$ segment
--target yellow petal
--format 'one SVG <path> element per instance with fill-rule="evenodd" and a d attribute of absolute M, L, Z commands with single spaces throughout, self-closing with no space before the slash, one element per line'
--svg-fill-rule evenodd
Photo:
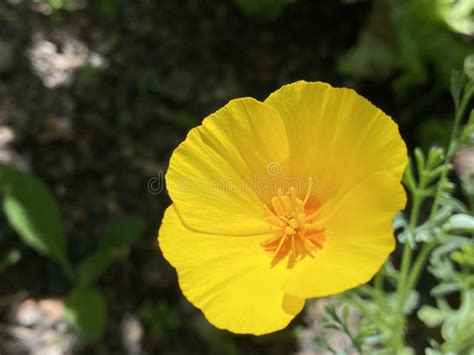
<path fill-rule="evenodd" d="M 277 110 L 282 118 L 287 129 L 290 148 L 290 158 L 294 176 L 311 176 L 316 179 L 318 196 L 322 203 L 345 193 L 372 173 L 379 171 L 390 171 L 400 178 L 407 163 L 407 154 L 405 145 L 399 134 L 397 126 L 390 118 L 364 98 L 351 89 L 341 88 L 334 88 L 325 83 L 299 81 L 282 87 L 270 95 L 264 102 Z"/>
<path fill-rule="evenodd" d="M 394 214 L 405 206 L 406 195 L 396 175 L 386 172 L 375 172 L 339 199 L 324 206 L 318 221 L 324 225 L 326 240 L 321 250 L 316 253 L 314 259 L 306 258 L 297 263 L 283 286 L 284 291 L 295 296 L 304 298 L 325 296 L 341 292 L 367 282 L 379 269 L 393 250 L 395 245 L 395 239 L 393 234 L 392 221 Z"/>
<path fill-rule="evenodd" d="M 190 231 L 183 226 L 179 217 L 172 205 L 166 211 L 159 234 L 158 241 L 164 256 L 177 270 L 180 287 L 188 300 L 202 311 L 209 322 L 222 329 L 227 329 L 236 333 L 249 333 L 258 335 L 272 332 L 284 328 L 304 306 L 304 299 L 282 293 L 281 287 L 289 271 L 282 265 L 270 268 L 271 257 L 263 251 L 260 243 L 269 236 L 222 236 L 202 234 Z"/>
<path fill-rule="evenodd" d="M 190 131 L 185 141 L 176 149 L 171 158 L 166 178 L 167 187 L 171 198 L 186 225 L 195 230 L 209 233 L 233 235 L 250 235 L 268 231 L 268 224 L 263 220 L 262 195 L 256 191 L 257 184 L 264 182 L 265 193 L 269 193 L 267 185 L 269 174 L 269 163 L 282 164 L 287 160 L 289 153 L 287 138 L 283 122 L 277 112 L 269 106 L 250 98 L 244 98 L 231 101 L 224 107 L 205 119 L 202 125 Z"/>

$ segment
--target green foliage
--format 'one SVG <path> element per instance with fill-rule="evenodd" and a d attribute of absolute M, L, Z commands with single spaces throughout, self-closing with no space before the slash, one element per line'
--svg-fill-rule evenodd
<path fill-rule="evenodd" d="M 460 250 L 456 251 L 451 254 L 451 259 L 462 267 L 465 267 L 469 269 L 474 269 L 474 244 L 472 245 L 467 245 L 467 244 L 461 246 Z M 473 217 L 470 218 L 474 219 Z"/>
<path fill-rule="evenodd" d="M 472 54 L 466 58 L 464 62 L 464 71 L 467 76 L 472 80 L 474 80 L 474 54 Z"/>
<path fill-rule="evenodd" d="M 370 78 L 378 80 L 389 77 L 397 67 L 396 54 L 395 50 L 392 46 L 369 30 L 364 30 L 360 35 L 356 46 L 351 48 L 340 60 L 338 64 L 338 69 L 340 72 L 353 77 Z"/>
<path fill-rule="evenodd" d="M 277 18 L 282 12 L 285 7 L 292 1 L 290 0 L 262 0 L 258 1 L 252 0 L 234 0 L 235 4 L 243 14 L 249 17 L 257 16 L 265 19 L 270 20 Z"/>
<path fill-rule="evenodd" d="M 42 2 L 45 2 L 55 10 L 59 10 L 62 9 L 68 5 L 73 0 L 42 0 Z"/>
<path fill-rule="evenodd" d="M 451 75 L 451 81 L 450 90 L 452 97 L 454 101 L 456 111 L 458 108 L 459 110 L 460 103 L 463 96 L 464 91 L 467 90 L 467 84 L 468 86 L 470 80 L 468 78 L 465 74 L 459 71 L 453 71 Z"/>
<path fill-rule="evenodd" d="M 3 208 L 9 223 L 22 239 L 24 243 L 35 249 L 39 253 L 49 257 L 57 261 L 70 273 L 70 266 L 66 254 L 65 240 L 62 222 L 60 215 L 58 206 L 56 201 L 46 186 L 40 181 L 34 177 L 4 164 L 0 164 L 0 172 L 2 179 L 1 191 L 3 196 Z"/>
<path fill-rule="evenodd" d="M 445 231 L 449 233 L 474 233 L 474 217 L 467 214 L 463 214 L 459 213 L 451 216 L 450 217 L 443 227 L 444 227 Z"/>
<path fill-rule="evenodd" d="M 343 352 L 382 354 L 388 353 L 401 354 L 414 354 L 413 350 L 406 345 L 405 336 L 407 317 L 416 311 L 419 318 L 429 327 L 440 327 L 443 340 L 440 344 L 432 338 L 425 354 L 468 354 L 474 352 L 474 238 L 474 204 L 469 207 L 453 196 L 454 184 L 448 177 L 453 168 L 450 162 L 457 150 L 464 144 L 465 131 L 470 129 L 472 114 L 462 131 L 461 126 L 467 110 L 474 97 L 474 82 L 462 73 L 456 72 L 452 75 L 451 90 L 455 108 L 454 123 L 448 148 L 432 147 L 427 154 L 417 147 L 402 179 L 410 195 L 410 207 L 408 215 L 401 213 L 394 219 L 394 228 L 399 231 L 398 237 L 403 246 L 403 251 L 400 268 L 396 269 L 389 260 L 377 274 L 372 285 L 364 285 L 335 298 L 340 302 L 350 305 L 363 316 L 353 332 L 348 325 L 347 316 L 339 315 L 333 306 L 326 307 L 323 320 L 324 327 L 338 330 L 350 338 L 352 349 Z M 428 271 L 437 279 L 437 283 L 429 293 L 436 300 L 436 307 L 420 304 L 420 297 L 416 289 L 419 278 L 427 260 L 429 261 Z M 315 341 L 320 347 L 335 353 L 324 338 L 318 337 Z M 457 299 L 459 307 L 453 308 L 445 298 L 449 295 L 450 299 Z M 465 199 L 469 201 L 469 192 Z"/>
<path fill-rule="evenodd" d="M 4 272 L 7 269 L 19 261 L 21 257 L 21 254 L 19 250 L 15 249 L 8 251 L 5 255 L 4 255 L 0 257 L 0 273 Z"/>
<path fill-rule="evenodd" d="M 423 306 L 417 313 L 419 318 L 429 327 L 441 326 L 441 332 L 444 340 L 443 344 L 437 344 L 437 350 L 439 354 L 450 353 L 467 353 L 474 350 L 474 340 L 472 336 L 474 327 L 474 251 L 474 242 L 472 238 L 459 236 L 450 238 L 434 250 L 431 256 L 429 270 L 439 281 L 438 285 L 431 290 L 431 294 L 436 298 L 437 307 Z M 466 232 L 470 233 L 474 216 L 463 217 L 455 223 L 455 231 L 460 232 Z M 445 295 L 459 295 L 460 306 L 456 309 L 451 307 L 446 300 Z M 454 266 L 457 262 L 459 267 Z"/>
<path fill-rule="evenodd" d="M 470 115 L 469 119 L 463 130 L 460 135 L 458 143 L 461 146 L 467 146 L 473 143 L 474 143 L 474 109 L 472 109 Z"/>
<path fill-rule="evenodd" d="M 103 331 L 106 323 L 107 311 L 107 305 L 104 297 L 102 293 L 96 289 L 90 288 L 91 289 L 84 288 L 86 289 L 75 289 L 69 293 L 65 300 L 65 314 L 67 321 L 81 333 L 87 341 L 93 342 L 99 338 Z"/>
<path fill-rule="evenodd" d="M 437 4 L 438 6 L 438 10 L 440 15 L 445 21 L 453 30 L 466 35 L 474 35 L 474 3 L 470 0 L 466 0 L 446 1 L 438 0 Z"/>
<path fill-rule="evenodd" d="M 356 334 L 356 330 L 351 330 L 348 324 L 349 311 L 349 307 L 346 303 L 341 307 L 340 316 L 334 303 L 325 304 L 322 327 L 328 329 L 337 329 L 351 340 L 351 348 L 344 349 L 344 353 L 363 352 L 363 339 L 364 341 L 363 329 L 358 329 Z M 333 353 L 337 353 L 328 343 L 323 337 L 319 336 L 315 340 L 319 347 Z"/>
<path fill-rule="evenodd" d="M 417 314 L 419 319 L 423 321 L 428 327 L 436 327 L 440 325 L 446 317 L 445 312 L 438 308 L 429 306 L 425 306 L 421 307 Z"/>
<path fill-rule="evenodd" d="M 144 221 L 141 217 L 135 216 L 128 216 L 109 223 L 100 237 L 97 248 L 78 265 L 78 285 L 81 287 L 88 287 L 94 283 L 105 272 L 109 265 L 113 262 L 115 258 L 124 254 L 130 245 L 134 243 L 142 231 L 145 225 Z"/>
<path fill-rule="evenodd" d="M 337 68 L 343 74 L 355 77 L 376 80 L 385 80 L 394 76 L 393 86 L 401 94 L 408 86 L 426 83 L 430 67 L 435 71 L 435 78 L 439 78 L 439 84 L 447 86 L 452 68 L 460 67 L 464 59 L 472 50 L 471 45 L 463 40 L 462 36 L 454 32 L 452 24 L 471 19 L 465 18 L 467 13 L 462 12 L 463 16 L 452 16 L 456 11 L 456 5 L 442 0 L 413 1 L 409 0 L 394 1 L 385 0 L 374 0 L 371 14 L 366 27 L 361 30 L 357 43 L 341 58 Z M 462 0 L 466 5 L 471 0 Z"/>
<path fill-rule="evenodd" d="M 66 304 L 68 315 L 67 319 L 72 325 L 82 333 L 87 340 L 92 341 L 96 341 L 100 336 L 105 325 L 106 313 L 105 301 L 103 296 L 99 291 L 90 288 L 104 273 L 114 260 L 127 252 L 128 248 L 135 242 L 144 228 L 145 224 L 144 220 L 138 216 L 126 216 L 110 222 L 105 228 L 99 239 L 97 247 L 93 252 L 82 260 L 77 268 L 77 272 L 76 287 L 66 299 Z M 92 309 L 87 307 L 87 301 L 94 302 Z"/>
<path fill-rule="evenodd" d="M 65 299 L 66 311 L 66 320 L 82 334 L 87 341 L 96 341 L 102 333 L 106 322 L 106 302 L 101 292 L 91 287 L 103 274 L 114 260 L 125 253 L 136 240 L 145 227 L 145 221 L 140 216 L 125 216 L 110 222 L 105 228 L 99 239 L 97 247 L 93 252 L 82 260 L 75 271 L 67 258 L 65 239 L 57 201 L 43 183 L 34 177 L 9 166 L 0 163 L 1 187 L 4 209 L 8 222 L 21 238 L 23 242 L 38 252 L 60 263 L 73 285 L 73 289 Z M 19 260 L 20 254 L 16 249 L 0 259 L 0 272 L 4 270 Z"/>

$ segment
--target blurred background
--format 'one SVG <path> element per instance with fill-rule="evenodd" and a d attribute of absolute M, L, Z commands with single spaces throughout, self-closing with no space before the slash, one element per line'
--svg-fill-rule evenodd
<path fill-rule="evenodd" d="M 117 0 L 0 0 L 0 159 L 3 163 L 4 212 L 0 214 L 0 354 L 320 354 L 311 339 L 318 330 L 318 306 L 310 303 L 286 330 L 262 337 L 235 335 L 214 328 L 180 293 L 175 272 L 163 258 L 156 244 L 156 236 L 164 210 L 171 203 L 161 180 L 171 154 L 189 130 L 232 98 L 250 96 L 261 100 L 283 84 L 301 79 L 354 88 L 395 119 L 410 148 L 444 144 L 449 138 L 453 109 L 448 87 L 451 69 L 461 69 L 464 58 L 474 51 L 474 2 L 470 0 L 375 0 L 371 1 L 251 0 L 201 1 Z M 407 337 L 413 346 L 423 349 L 427 329 L 416 323 Z M 430 278 L 422 279 L 421 288 L 430 289 Z"/>

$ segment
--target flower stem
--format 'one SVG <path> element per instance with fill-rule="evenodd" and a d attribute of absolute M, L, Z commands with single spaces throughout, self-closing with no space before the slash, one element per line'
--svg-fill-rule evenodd
<path fill-rule="evenodd" d="M 399 306 L 400 310 L 403 310 L 406 297 L 410 290 L 408 287 L 407 280 L 410 269 L 412 259 L 413 251 L 412 247 L 407 240 L 404 245 L 401 264 L 400 271 L 400 276 L 398 284 L 398 296 Z M 417 191 L 413 191 L 413 202 L 408 225 L 409 233 L 414 234 L 417 225 L 422 204 L 424 198 Z M 419 189 L 424 188 L 424 179 L 420 178 L 421 179 Z"/>
<path fill-rule="evenodd" d="M 384 287 L 384 280 L 383 269 L 382 269 L 376 274 L 374 282 L 375 293 L 376 292 L 377 303 L 379 303 L 380 299 L 382 298 Z"/>
<path fill-rule="evenodd" d="M 466 108 L 474 92 L 474 87 L 469 87 L 465 93 L 456 112 L 451 135 L 450 141 L 444 163 L 447 164 L 453 156 L 456 150 L 456 143 L 455 141 L 460 124 Z M 431 243 L 424 244 L 416 258 L 408 281 L 407 290 L 410 290 L 416 287 L 420 273 L 426 259 L 433 248 L 437 245 L 436 241 L 429 242 Z M 433 218 L 440 204 L 440 200 L 442 193 L 441 183 L 438 183 L 433 204 L 430 211 L 429 220 Z M 445 170 L 441 175 L 439 181 L 442 182 L 448 177 L 449 170 Z"/>
<path fill-rule="evenodd" d="M 406 300 L 411 291 L 416 288 L 422 269 L 428 256 L 437 243 L 436 239 L 423 245 L 414 262 L 412 268 L 413 248 L 407 240 L 404 245 L 400 271 L 400 276 L 398 284 L 398 311 L 400 315 L 400 321 L 398 332 L 399 336 L 394 339 L 394 344 L 398 350 L 404 346 L 403 331 L 406 321 L 406 316 L 404 312 Z M 456 150 L 456 139 L 461 121 L 468 104 L 474 94 L 474 84 L 467 87 L 459 105 L 456 109 L 450 140 L 444 163 L 447 165 L 452 158 Z M 419 183 L 416 189 L 412 190 L 413 201 L 408 228 L 410 233 L 414 236 L 421 208 L 424 198 L 419 192 L 425 188 L 426 182 L 423 176 L 419 176 Z M 432 220 L 437 211 L 440 204 L 443 190 L 442 184 L 447 178 L 449 170 L 445 170 L 441 175 L 437 185 L 434 199 L 428 220 Z"/>
<path fill-rule="evenodd" d="M 413 265 L 407 285 L 407 289 L 410 290 L 415 288 L 417 283 L 426 259 L 431 251 L 437 244 L 436 242 L 431 242 L 423 245 L 420 252 L 417 256 Z"/>
<path fill-rule="evenodd" d="M 397 314 L 399 314 L 398 321 L 394 325 L 396 331 L 394 332 L 395 336 L 392 343 L 394 348 L 400 350 L 404 347 L 404 328 L 406 321 L 405 310 L 405 304 L 407 296 L 412 288 L 409 287 L 408 274 L 410 271 L 411 262 L 412 260 L 413 250 L 408 240 L 404 244 L 397 290 L 397 296 L 398 306 Z M 408 225 L 409 232 L 413 235 L 418 221 L 421 208 L 424 197 L 415 190 L 413 193 L 413 202 Z M 423 187 L 424 181 L 420 181 L 420 187 Z"/>
<path fill-rule="evenodd" d="M 456 139 L 461 121 L 466 109 L 467 105 L 471 99 L 474 93 L 474 85 L 470 85 L 466 90 L 463 96 L 459 105 L 456 110 L 452 131 L 448 148 L 444 163 L 446 164 L 450 161 L 454 154 L 456 150 Z M 434 216 L 438 209 L 441 196 L 442 192 L 441 183 L 438 183 L 436 192 L 435 196 L 429 217 L 430 220 Z M 449 171 L 445 169 L 442 173 L 439 181 L 442 182 L 447 178 Z"/>

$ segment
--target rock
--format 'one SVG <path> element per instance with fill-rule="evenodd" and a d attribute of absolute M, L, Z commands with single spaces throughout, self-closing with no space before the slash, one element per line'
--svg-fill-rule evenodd
<path fill-rule="evenodd" d="M 15 324 L 7 329 L 8 337 L 8 343 L 3 345 L 7 349 L 12 349 L 9 353 L 23 353 L 38 355 L 62 355 L 76 353 L 72 350 L 77 346 L 79 340 L 76 334 L 70 331 L 64 318 L 65 309 L 63 301 L 59 299 L 44 299 L 40 300 L 28 299 L 21 302 L 18 306 L 14 307 L 12 316 Z M 22 349 L 21 352 L 14 349 Z"/>
<path fill-rule="evenodd" d="M 6 126 L 0 126 L 0 147 L 5 146 L 6 146 L 14 141 L 15 137 L 15 133 L 14 132 L 10 127 Z"/>

